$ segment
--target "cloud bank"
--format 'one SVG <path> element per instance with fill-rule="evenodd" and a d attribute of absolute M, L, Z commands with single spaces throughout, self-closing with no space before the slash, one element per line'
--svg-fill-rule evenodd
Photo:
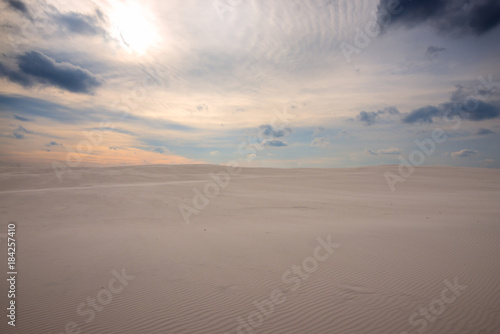
<path fill-rule="evenodd" d="M 35 85 L 48 86 L 54 86 L 71 92 L 89 94 L 93 93 L 96 88 L 102 85 L 102 79 L 89 71 L 80 67 L 67 62 L 58 62 L 42 53 L 38 51 L 30 51 L 18 56 L 17 59 L 19 70 L 12 69 L 0 62 L 0 75 L 11 81 L 21 85 L 27 88 Z"/>
<path fill-rule="evenodd" d="M 480 35 L 487 33 L 496 27 L 500 24 L 500 2 L 496 0 L 405 0 L 401 2 L 402 10 L 396 15 L 392 16 L 388 26 L 403 26 L 410 28 L 423 24 L 429 25 L 442 34 L 448 34 L 457 36 L 469 34 Z M 390 4 L 396 2 L 393 0 L 381 0 L 378 6 L 378 12 L 379 16 L 383 15 L 387 8 L 392 8 Z"/>

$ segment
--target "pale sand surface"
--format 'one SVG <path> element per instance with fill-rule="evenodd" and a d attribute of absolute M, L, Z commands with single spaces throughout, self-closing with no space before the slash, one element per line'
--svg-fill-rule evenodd
<path fill-rule="evenodd" d="M 500 327 L 500 170 L 422 166 L 392 193 L 383 177 L 384 171 L 397 169 L 385 166 L 344 169 L 244 169 L 187 225 L 180 214 L 179 203 L 191 203 L 194 187 L 201 190 L 210 179 L 209 173 L 225 170 L 222 166 L 197 165 L 179 166 L 151 166 L 95 168 L 76 168 L 60 183 L 51 169 L 0 167 L 0 244 L 2 271 L 7 271 L 6 225 L 13 220 L 17 223 L 17 258 L 18 266 L 16 327 L 7 326 L 6 279 L 1 280 L 0 333 L 64 333 L 66 324 L 75 321 L 81 333 L 236 333 L 240 322 L 254 321 L 254 327 L 241 326 L 240 333 L 415 333 L 499 334 Z M 319 237 L 324 241 L 329 235 L 339 246 L 330 254 L 321 247 L 321 256 L 330 255 L 302 278 L 286 271 L 315 255 Z M 254 303 L 269 299 L 276 288 L 282 294 L 272 313 L 261 315 Z M 122 271 L 133 277 L 120 289 L 112 271 Z M 98 297 L 105 303 L 99 311 L 91 311 L 86 299 Z M 444 289 L 456 279 L 461 288 L 455 293 Z M 115 285 L 115 293 L 108 292 L 110 280 Z M 282 276 L 296 280 L 284 282 Z"/>

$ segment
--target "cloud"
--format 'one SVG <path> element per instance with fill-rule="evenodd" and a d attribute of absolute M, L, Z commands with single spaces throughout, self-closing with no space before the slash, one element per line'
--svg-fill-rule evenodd
<path fill-rule="evenodd" d="M 13 9 L 19 11 L 24 14 L 29 14 L 27 5 L 23 2 L 19 0 L 6 0 L 5 2 Z"/>
<path fill-rule="evenodd" d="M 470 34 L 481 35 L 491 30 L 500 24 L 500 2 L 497 0 L 423 0 L 416 1 L 406 0 L 401 2 L 400 8 L 402 8 L 398 14 L 392 15 L 389 23 L 383 22 L 391 26 L 404 26 L 408 28 L 412 28 L 424 23 L 430 25 L 440 33 L 454 35 L 461 35 Z M 382 18 L 387 16 L 386 8 L 392 8 L 391 5 L 395 0 L 380 0 L 378 7 L 379 22 L 382 24 Z"/>
<path fill-rule="evenodd" d="M 50 6 L 50 9 L 44 12 L 47 18 L 42 18 L 39 10 L 37 14 L 33 19 L 31 16 L 27 4 L 20 0 L 4 0 L 9 6 L 9 7 L 22 13 L 27 16 L 30 20 L 39 22 L 45 24 L 49 23 L 54 23 L 58 25 L 58 31 L 64 31 L 84 35 L 95 35 L 100 33 L 104 34 L 105 30 L 99 26 L 99 21 L 104 21 L 104 15 L 102 11 L 98 9 L 95 10 L 95 15 L 93 16 L 74 12 L 62 13 L 54 6 Z"/>
<path fill-rule="evenodd" d="M 433 118 L 438 116 L 441 112 L 442 110 L 439 108 L 432 106 L 427 106 L 414 110 L 407 115 L 401 120 L 405 123 L 413 124 L 414 123 L 432 123 Z"/>
<path fill-rule="evenodd" d="M 485 96 L 496 96 L 494 92 L 490 91 L 486 92 L 479 92 L 478 96 L 474 90 L 457 84 L 456 89 L 452 93 L 449 101 L 443 103 L 438 106 L 428 106 L 416 109 L 405 115 L 402 119 L 403 122 L 408 124 L 419 123 L 432 123 L 434 118 L 441 117 L 451 117 L 455 116 L 474 121 L 479 121 L 496 118 L 500 116 L 500 101 L 494 100 L 488 101 L 478 98 L 481 94 Z"/>
<path fill-rule="evenodd" d="M 203 103 L 204 104 L 199 105 L 196 107 L 197 111 L 203 111 L 208 112 L 209 110 L 209 108 L 207 104 Z"/>
<path fill-rule="evenodd" d="M 21 131 L 21 132 L 30 134 L 34 132 L 28 130 L 22 126 L 18 126 L 18 127 L 17 131 Z"/>
<path fill-rule="evenodd" d="M 478 99 L 473 99 L 475 100 L 471 100 L 472 106 L 468 109 L 466 108 L 465 118 L 474 121 L 478 121 L 496 118 L 500 116 L 500 104 L 497 100 L 491 103 L 483 101 Z M 454 106 L 450 102 L 442 105 L 445 110 L 451 111 Z M 449 113 L 452 115 L 454 113 Z"/>
<path fill-rule="evenodd" d="M 466 118 L 474 121 L 478 121 L 495 118 L 500 116 L 500 101 L 491 100 L 491 98 L 494 98 L 498 96 L 498 92 L 493 89 L 489 90 L 480 89 L 476 91 L 472 88 L 468 88 L 462 85 L 456 85 L 456 90 L 451 95 L 450 102 L 442 103 L 441 107 L 452 115 L 455 108 L 460 107 L 467 111 Z M 490 98 L 490 101 L 480 99 L 479 97 L 484 98 Z"/>
<path fill-rule="evenodd" d="M 10 96 L 0 95 L 0 113 L 5 111 L 20 113 L 25 115 L 48 118 L 59 122 L 73 124 L 88 121 L 93 121 L 98 122 L 102 119 L 98 115 L 89 113 L 85 110 L 72 109 L 63 105 L 57 103 L 35 98 L 16 95 Z"/>
<path fill-rule="evenodd" d="M 488 1 L 476 1 L 476 3 L 471 10 L 471 15 L 469 25 L 473 31 L 477 34 L 481 34 L 486 32 L 492 29 L 497 26 L 500 22 L 500 3 L 496 0 L 490 0 Z"/>
<path fill-rule="evenodd" d="M 24 87 L 30 87 L 38 83 L 43 86 L 52 85 L 71 92 L 91 94 L 94 89 L 102 85 L 102 80 L 91 72 L 78 66 L 65 62 L 58 62 L 38 51 L 31 51 L 17 57 L 19 70 L 10 69 L 2 63 L 0 63 L 0 77 L 5 77 L 12 82 L 22 85 Z"/>
<path fill-rule="evenodd" d="M 376 112 L 370 111 L 361 111 L 356 117 L 357 120 L 361 122 L 365 123 L 366 126 L 369 126 L 375 124 L 376 120 L 380 118 L 381 115 L 388 115 L 390 116 L 395 115 L 399 115 L 400 113 L 398 109 L 394 107 L 388 107 L 383 109 Z"/>
<path fill-rule="evenodd" d="M 280 140 L 268 140 L 263 142 L 265 146 L 276 147 L 284 147 L 289 145 L 287 143 Z"/>
<path fill-rule="evenodd" d="M 0 77 L 4 77 L 11 81 L 12 82 L 22 85 L 24 87 L 30 87 L 34 84 L 33 80 L 29 76 L 22 72 L 10 69 L 2 63 L 0 61 Z"/>
<path fill-rule="evenodd" d="M 166 153 L 169 151 L 161 147 L 157 147 L 153 149 L 153 152 L 159 153 L 161 154 Z"/>
<path fill-rule="evenodd" d="M 84 15 L 79 13 L 73 12 L 62 14 L 59 13 L 53 17 L 56 22 L 67 31 L 83 35 L 95 35 L 104 32 L 104 30 L 98 26 L 96 18 L 88 15 Z"/>
<path fill-rule="evenodd" d="M 381 149 L 374 151 L 376 150 L 369 149 L 365 149 L 365 153 L 369 154 L 370 155 L 396 155 L 401 154 L 401 149 L 397 147 L 390 147 L 388 148 Z"/>
<path fill-rule="evenodd" d="M 60 145 L 56 142 L 54 141 L 52 141 L 47 144 L 45 145 L 48 147 Z"/>
<path fill-rule="evenodd" d="M 445 48 L 433 46 L 429 46 L 427 49 L 426 54 L 427 55 L 433 58 L 437 57 L 439 53 L 446 50 Z"/>
<path fill-rule="evenodd" d="M 247 136 L 248 145 L 251 146 L 257 144 L 267 147 L 284 147 L 288 146 L 287 142 L 277 138 L 282 138 L 286 136 L 293 131 L 289 128 L 276 128 L 269 124 L 262 124 L 258 128 L 250 129 L 246 132 Z"/>
<path fill-rule="evenodd" d="M 494 132 L 492 130 L 484 128 L 479 128 L 475 133 L 475 135 L 484 135 L 493 134 Z"/>
<path fill-rule="evenodd" d="M 362 111 L 357 115 L 356 119 L 361 122 L 365 123 L 366 126 L 369 126 L 374 124 L 377 117 L 378 117 L 378 113 L 374 112 L 370 112 Z"/>
<path fill-rule="evenodd" d="M 18 126 L 18 127 L 15 131 L 14 129 L 13 135 L 18 139 L 24 139 L 26 134 L 51 138 L 61 139 L 61 137 L 56 136 L 40 132 L 38 132 L 32 131 L 27 129 L 22 126 Z"/>
<path fill-rule="evenodd" d="M 208 154 L 212 155 L 216 155 L 220 152 L 216 150 L 214 151 L 212 151 Z"/>
<path fill-rule="evenodd" d="M 256 139 L 263 145 L 269 147 L 284 147 L 289 145 L 285 142 L 276 138 L 281 138 L 286 136 L 293 131 L 289 128 L 282 128 L 284 129 L 275 128 L 269 124 L 263 124 L 258 127 L 257 132 Z"/>
<path fill-rule="evenodd" d="M 16 139 L 23 139 L 25 138 L 25 134 L 32 134 L 33 132 L 28 130 L 25 128 L 21 126 L 18 126 L 18 127 L 13 133 Z"/>
<path fill-rule="evenodd" d="M 108 131 L 124 134 L 131 135 L 135 135 L 134 133 L 128 130 L 112 127 L 99 127 L 97 128 L 93 128 L 89 130 L 93 130 Z"/>
<path fill-rule="evenodd" d="M 23 55 L 18 56 L 18 66 L 22 72 L 36 79 L 39 83 L 51 85 L 64 89 L 71 92 L 80 93 L 91 93 L 97 87 L 101 86 L 102 82 L 101 79 L 89 71 L 78 66 L 65 62 L 58 62 L 38 51 L 27 52 Z"/>
<path fill-rule="evenodd" d="M 52 85 L 71 92 L 91 94 L 97 87 L 102 86 L 102 80 L 91 72 L 78 66 L 65 62 L 58 62 L 38 51 L 31 51 L 17 57 L 19 70 L 10 69 L 2 63 L 0 63 L 0 77 L 4 77 L 13 82 L 21 85 L 24 87 L 30 87 L 36 84 L 45 86 Z"/>
<path fill-rule="evenodd" d="M 71 108 L 62 104 L 57 103 L 35 98 L 17 95 L 13 95 L 9 96 L 0 94 L 0 115 L 4 113 L 11 117 L 11 113 L 20 114 L 24 117 L 29 116 L 38 118 L 41 117 L 56 121 L 65 124 L 88 124 L 90 121 L 97 125 L 104 121 L 109 123 L 116 124 L 123 121 L 124 114 L 120 112 L 112 111 L 102 107 L 98 108 L 88 108 L 84 107 L 80 108 Z M 142 116 L 135 116 L 131 114 L 127 114 L 125 119 L 135 125 L 148 127 L 152 129 L 169 129 L 181 131 L 195 131 L 196 128 L 162 119 Z M 116 131 L 122 133 L 132 135 L 137 135 L 134 132 L 118 128 L 109 128 L 103 127 L 102 130 Z M 95 129 L 101 130 L 101 127 Z"/>
<path fill-rule="evenodd" d="M 394 115 L 398 115 L 400 114 L 399 110 L 395 107 L 387 107 L 383 109 L 378 111 L 378 114 L 385 114 Z"/>
<path fill-rule="evenodd" d="M 16 120 L 28 122 L 29 121 L 33 121 L 33 120 L 28 118 L 17 115 L 14 115 L 14 117 Z"/>
<path fill-rule="evenodd" d="M 317 137 L 315 138 L 314 138 L 310 145 L 312 146 L 324 148 L 330 145 L 330 142 L 328 138 L 326 137 Z"/>
<path fill-rule="evenodd" d="M 452 152 L 451 155 L 453 158 L 462 157 L 473 157 L 478 156 L 478 152 L 473 150 L 468 149 L 464 149 L 456 152 Z"/>
<path fill-rule="evenodd" d="M 451 93 L 450 101 L 453 102 L 464 103 L 472 98 L 480 98 L 485 100 L 489 99 L 489 100 L 500 97 L 500 90 L 497 89 L 498 85 L 497 83 L 490 84 L 486 83 L 478 87 L 470 87 L 472 86 L 467 87 L 459 84 L 455 86 L 456 90 Z M 486 87 L 486 85 L 490 86 L 491 87 Z"/>
<path fill-rule="evenodd" d="M 260 125 L 259 128 L 260 132 L 264 135 L 268 137 L 278 138 L 283 137 L 290 133 L 292 129 L 288 128 L 285 128 L 281 130 L 278 130 L 274 128 L 270 125 Z"/>

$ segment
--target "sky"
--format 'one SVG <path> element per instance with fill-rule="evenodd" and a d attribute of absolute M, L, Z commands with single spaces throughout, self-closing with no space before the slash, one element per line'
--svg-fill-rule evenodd
<path fill-rule="evenodd" d="M 500 2 L 493 0 L 184 0 L 99 1 L 0 0 L 0 164 L 40 164 L 55 168 L 149 164 L 225 164 L 235 161 L 243 166 L 278 167 L 350 167 L 410 163 L 414 165 L 438 165 L 500 168 Z"/>

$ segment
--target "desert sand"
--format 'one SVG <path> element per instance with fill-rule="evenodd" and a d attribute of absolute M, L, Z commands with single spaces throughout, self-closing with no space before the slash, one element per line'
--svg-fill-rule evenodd
<path fill-rule="evenodd" d="M 121 333 L 274 333 L 353 333 L 408 334 L 413 333 L 500 334 L 500 170 L 444 167 L 420 167 L 391 193 L 384 176 L 385 171 L 396 171 L 397 166 L 385 166 L 339 169 L 289 169 L 245 168 L 231 176 L 225 166 L 197 165 L 150 165 L 140 166 L 96 168 L 73 168 L 60 182 L 51 168 L 0 167 L 0 201 L 1 205 L 0 244 L 2 267 L 7 272 L 7 225 L 15 221 L 17 250 L 16 327 L 7 324 L 7 280 L 0 283 L 2 298 L 1 333 Z M 211 173 L 228 173 L 231 179 L 214 181 Z"/>

